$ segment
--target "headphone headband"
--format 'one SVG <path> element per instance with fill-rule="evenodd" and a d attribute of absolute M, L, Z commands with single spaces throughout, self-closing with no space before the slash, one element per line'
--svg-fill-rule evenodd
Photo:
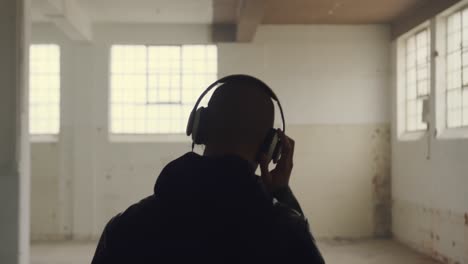
<path fill-rule="evenodd" d="M 192 111 L 190 116 L 192 117 L 197 110 L 200 103 L 206 94 L 214 88 L 221 86 L 227 83 L 240 82 L 248 82 L 255 83 L 259 86 L 263 87 L 266 93 L 269 94 L 270 98 L 277 103 L 280 112 L 282 123 L 282 131 L 285 132 L 286 127 L 284 113 L 280 102 L 278 98 L 272 89 L 265 83 L 259 79 L 249 75 L 239 74 L 234 75 L 230 75 L 222 78 L 216 81 L 209 86 L 205 90 L 200 96 L 197 100 Z M 189 132 L 187 128 L 187 135 L 190 135 L 191 131 Z"/>

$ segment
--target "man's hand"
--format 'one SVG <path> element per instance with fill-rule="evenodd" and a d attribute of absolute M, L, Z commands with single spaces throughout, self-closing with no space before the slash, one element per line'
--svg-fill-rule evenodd
<path fill-rule="evenodd" d="M 288 187 L 291 174 L 293 166 L 294 144 L 295 144 L 294 140 L 285 135 L 281 130 L 278 130 L 281 141 L 282 147 L 281 157 L 276 166 L 272 171 L 269 171 L 268 166 L 269 161 L 264 153 L 260 158 L 261 177 L 263 182 L 267 187 L 268 191 L 273 192 L 283 188 Z"/>

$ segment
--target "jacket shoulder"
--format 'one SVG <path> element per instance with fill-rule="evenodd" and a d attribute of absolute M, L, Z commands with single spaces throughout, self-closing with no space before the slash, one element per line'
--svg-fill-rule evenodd
<path fill-rule="evenodd" d="M 122 225 L 125 227 L 130 222 L 140 219 L 139 214 L 145 214 L 146 209 L 151 206 L 154 200 L 154 196 L 149 196 L 136 203 L 132 205 L 123 212 L 119 213 L 109 220 L 104 230 L 104 234 L 108 235 L 109 233 L 113 233 L 119 230 Z"/>

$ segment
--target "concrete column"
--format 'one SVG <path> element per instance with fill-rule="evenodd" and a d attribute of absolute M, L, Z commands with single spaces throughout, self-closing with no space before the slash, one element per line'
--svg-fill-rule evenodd
<path fill-rule="evenodd" d="M 96 150 L 97 145 L 96 138 L 97 128 L 95 122 L 95 116 L 97 112 L 95 104 L 96 97 L 94 81 L 90 76 L 95 76 L 95 70 L 93 48 L 94 46 L 86 44 L 76 44 L 74 47 L 74 55 L 77 58 L 74 63 L 74 75 L 73 98 L 75 102 L 72 107 L 73 114 L 73 140 L 72 144 L 73 150 L 73 224 L 72 228 L 73 232 L 73 239 L 78 240 L 87 240 L 96 239 L 97 235 L 96 228 L 96 166 Z"/>
<path fill-rule="evenodd" d="M 28 123 L 28 58 L 29 14 L 29 0 L 0 0 L 0 7 L 0 145 L 0 263 L 29 263 L 29 198 L 30 190 Z"/>

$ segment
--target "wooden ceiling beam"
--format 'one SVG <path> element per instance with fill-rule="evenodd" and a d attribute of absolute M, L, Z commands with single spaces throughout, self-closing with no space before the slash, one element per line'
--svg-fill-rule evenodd
<path fill-rule="evenodd" d="M 238 10 L 236 30 L 236 38 L 237 42 L 251 42 L 254 38 L 258 27 L 261 23 L 264 15 L 267 1 L 265 0 L 240 0 Z"/>
<path fill-rule="evenodd" d="M 423 5 L 409 11 L 399 18 L 395 20 L 392 24 L 392 39 L 395 39 L 409 31 L 413 28 L 421 24 L 435 16 L 448 8 L 461 1 L 462 0 L 427 0 Z"/>
<path fill-rule="evenodd" d="M 91 42 L 93 38 L 91 21 L 88 16 L 86 12 L 82 9 L 77 0 L 44 0 L 43 5 L 44 15 L 47 17 L 71 39 L 76 41 Z"/>

